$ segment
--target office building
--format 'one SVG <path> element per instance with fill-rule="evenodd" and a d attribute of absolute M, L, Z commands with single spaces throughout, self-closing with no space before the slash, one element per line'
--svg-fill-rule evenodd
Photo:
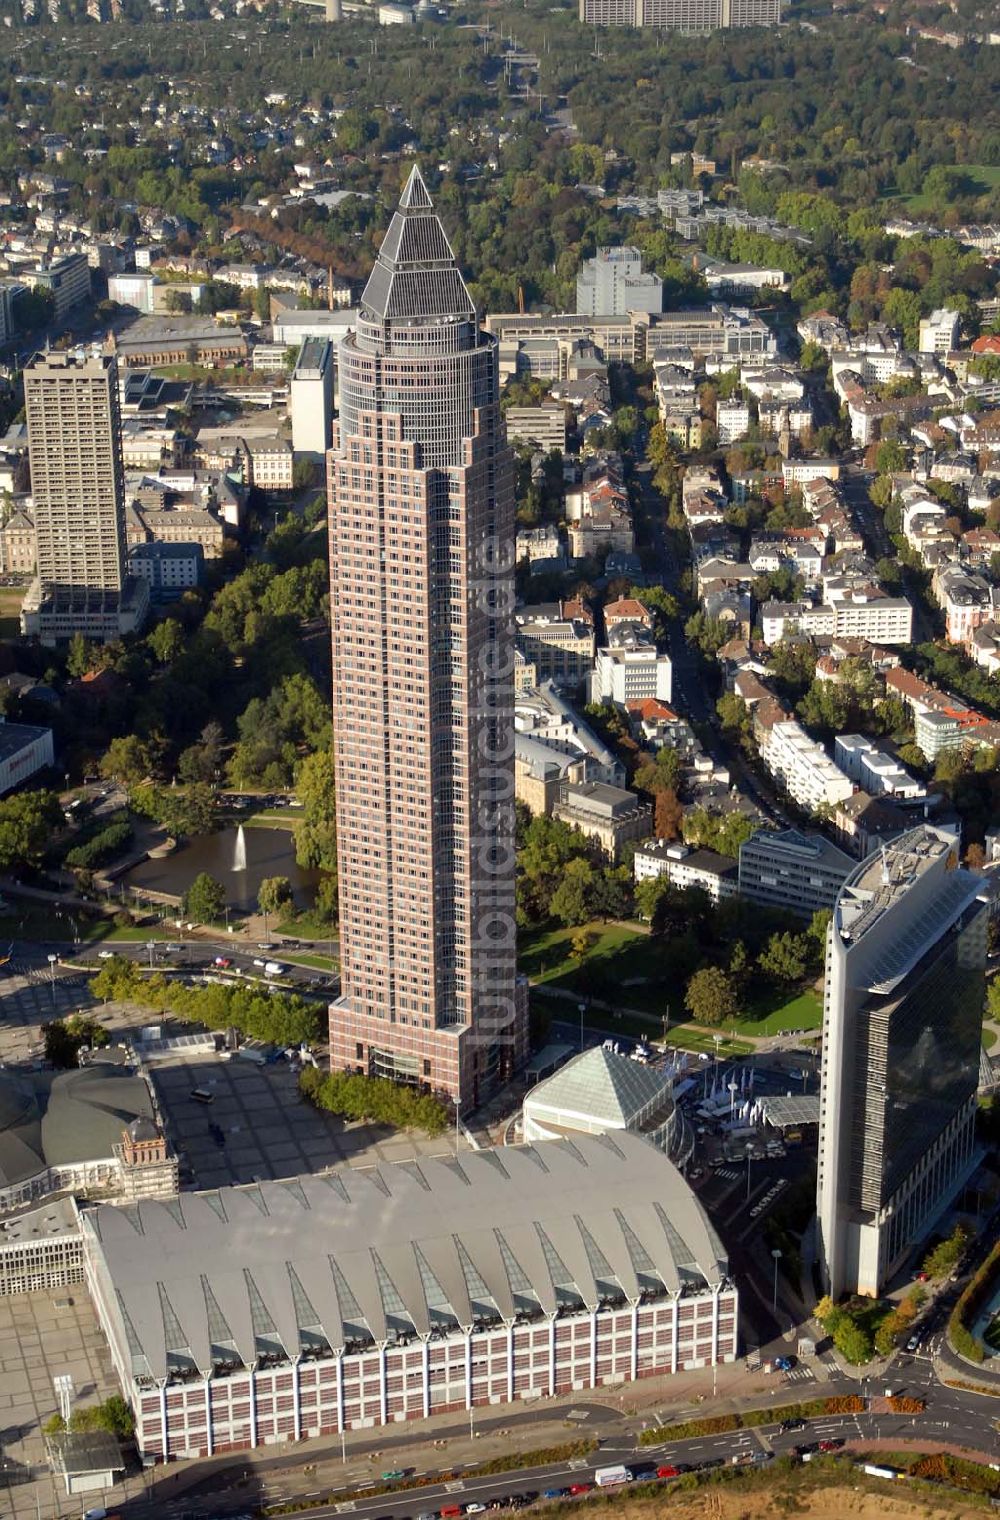
<path fill-rule="evenodd" d="M 322 459 L 330 445 L 333 410 L 334 358 L 331 341 L 323 338 L 306 338 L 303 343 L 289 382 L 289 405 L 292 427 L 292 446 L 295 456 Z"/>
<path fill-rule="evenodd" d="M 560 602 L 519 608 L 515 614 L 515 632 L 516 652 L 524 662 L 525 684 L 535 687 L 550 680 L 564 687 L 578 686 L 592 672 L 595 655 L 595 634 L 592 621 L 582 615 L 584 610 L 579 603 Z"/>
<path fill-rule="evenodd" d="M 928 1233 L 974 1165 L 974 1130 L 984 995 L 988 907 L 980 898 L 982 879 L 957 866 L 954 836 L 925 824 L 899 837 L 858 865 L 845 882 L 835 907 L 827 953 L 817 1195 L 820 1261 L 825 1289 L 835 1297 L 847 1292 L 877 1296 L 913 1246 Z"/>
<path fill-rule="evenodd" d="M 75 306 L 89 300 L 91 296 L 91 275 L 89 262 L 83 253 L 65 254 L 51 262 L 41 262 L 34 268 L 21 271 L 23 280 L 33 289 L 48 292 L 53 299 L 53 320 L 59 322 Z"/>
<path fill-rule="evenodd" d="M 425 1085 L 464 1107 L 473 1106 L 518 1066 L 527 1046 L 526 983 L 517 979 L 514 937 L 513 642 L 511 620 L 515 534 L 512 455 L 502 429 L 496 340 L 480 329 L 474 306 L 419 172 L 413 168 L 362 298 L 356 328 L 339 349 L 340 413 L 329 458 L 332 650 L 337 799 L 342 994 L 330 1011 L 330 1064 Z"/>
<path fill-rule="evenodd" d="M 623 846 L 630 841 L 645 838 L 652 832 L 653 809 L 629 789 L 601 782 L 580 782 L 564 781 L 560 783 L 559 799 L 552 806 L 552 815 L 567 823 L 597 843 L 606 856 L 613 861 L 618 861 Z"/>
<path fill-rule="evenodd" d="M 578 314 L 622 316 L 631 311 L 662 312 L 662 280 L 654 274 L 643 271 L 639 248 L 632 246 L 604 246 L 597 249 L 596 256 L 585 261 L 577 278 L 576 293 L 576 308 Z"/>
<path fill-rule="evenodd" d="M 25 404 L 36 533 L 37 578 L 26 595 L 21 612 L 22 631 L 52 645 L 79 633 L 100 642 L 140 628 L 148 608 L 148 587 L 126 576 L 124 497 L 121 428 L 116 362 L 110 355 L 94 357 L 66 352 L 48 352 L 37 355 L 24 371 Z"/>
<path fill-rule="evenodd" d="M 579 11 L 580 20 L 588 25 L 643 27 L 699 33 L 719 29 L 778 25 L 781 19 L 781 0 L 580 0 Z"/>
<path fill-rule="evenodd" d="M 421 1420 L 446 1411 L 490 1409 L 736 1359 L 738 1296 L 722 1246 L 698 1201 L 665 1154 L 637 1134 L 618 1131 L 453 1157 L 337 1172 L 87 1211 L 82 1224 L 87 1281 L 123 1392 L 135 1410 L 138 1452 L 148 1461 L 205 1456 Z"/>
<path fill-rule="evenodd" d="M 808 916 L 821 909 L 832 909 L 845 879 L 855 867 L 855 861 L 818 833 L 806 833 L 796 829 L 775 830 L 761 829 L 739 847 L 738 895 L 769 906 Z"/>

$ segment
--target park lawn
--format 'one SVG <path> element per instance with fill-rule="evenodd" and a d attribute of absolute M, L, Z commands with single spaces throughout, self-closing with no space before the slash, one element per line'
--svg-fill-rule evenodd
<path fill-rule="evenodd" d="M 776 1004 L 774 994 L 766 995 L 753 1001 L 742 1018 L 738 1019 L 733 1027 L 742 1034 L 760 1036 L 777 1034 L 792 1030 L 808 1030 L 817 1029 L 821 1026 L 823 1005 L 821 996 L 812 988 L 807 988 Z"/>
<path fill-rule="evenodd" d="M 953 166 L 969 175 L 975 182 L 971 195 L 986 195 L 1000 187 L 1000 165 L 961 164 Z M 910 211 L 919 212 L 932 209 L 938 204 L 938 197 L 921 193 L 900 198 Z"/>
<path fill-rule="evenodd" d="M 288 964 L 331 973 L 339 971 L 340 964 L 338 959 L 319 955 L 303 954 L 285 951 L 279 944 L 278 948 L 282 953 L 282 959 Z"/>
<path fill-rule="evenodd" d="M 292 829 L 303 820 L 304 814 L 302 810 L 289 808 L 263 809 L 242 820 L 244 826 L 251 827 L 279 828 Z"/>
<path fill-rule="evenodd" d="M 706 1053 L 714 1056 L 717 1048 L 721 1059 L 736 1057 L 749 1053 L 754 1047 L 749 1041 L 722 1034 L 721 1030 L 715 1031 L 694 1023 L 669 1026 L 666 1039 L 668 1045 L 687 1050 Z M 716 1033 L 722 1036 L 717 1047 L 715 1041 Z"/>
<path fill-rule="evenodd" d="M 20 909 L 13 900 L 9 908 L 0 915 L 0 942 L 23 940 L 66 942 L 71 943 L 74 939 L 74 923 L 80 939 L 84 941 L 97 941 L 103 938 L 111 926 L 111 919 L 105 922 L 84 920 L 77 914 L 69 915 L 65 909 L 57 911 L 44 904 L 25 904 Z"/>
<path fill-rule="evenodd" d="M 587 970 L 618 955 L 624 950 L 634 952 L 641 944 L 648 953 L 649 935 L 626 924 L 595 922 L 578 928 L 564 928 L 538 933 L 522 933 L 518 939 L 520 968 L 535 982 L 565 982 L 568 988 L 586 992 Z M 576 935 L 584 933 L 593 935 L 594 939 L 586 956 L 582 961 L 575 960 L 570 953 L 572 941 Z M 636 970 L 631 952 L 629 958 L 630 969 Z"/>
<path fill-rule="evenodd" d="M 982 1048 L 986 1051 L 992 1051 L 996 1044 L 998 1039 L 998 1035 L 996 1031 L 984 1026 L 981 1033 L 981 1042 Z"/>
<path fill-rule="evenodd" d="M 0 591 L 0 639 L 14 639 L 20 636 L 20 625 L 19 614 L 26 587 L 2 587 Z"/>

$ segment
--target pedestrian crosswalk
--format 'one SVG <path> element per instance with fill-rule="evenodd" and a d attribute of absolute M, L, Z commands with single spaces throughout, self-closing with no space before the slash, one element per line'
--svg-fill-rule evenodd
<path fill-rule="evenodd" d="M 786 1382 L 798 1381 L 801 1382 L 813 1380 L 815 1375 L 811 1369 L 805 1366 L 800 1364 L 790 1370 L 785 1376 Z"/>
<path fill-rule="evenodd" d="M 723 1167 L 716 1169 L 715 1176 L 726 1181 L 732 1181 L 736 1180 L 741 1176 L 741 1172 L 734 1168 Z"/>

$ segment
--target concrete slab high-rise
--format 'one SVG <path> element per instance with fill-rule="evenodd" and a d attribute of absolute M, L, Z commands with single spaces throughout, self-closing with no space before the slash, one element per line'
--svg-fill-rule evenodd
<path fill-rule="evenodd" d="M 149 603 L 147 586 L 127 576 L 121 417 L 116 362 L 113 356 L 53 351 L 38 354 L 24 370 L 25 405 L 37 550 L 37 578 L 26 595 L 21 614 L 22 631 L 52 645 L 79 633 L 96 640 L 114 639 L 141 626 Z"/>
<path fill-rule="evenodd" d="M 338 357 L 340 407 L 328 463 L 342 995 L 330 1008 L 331 1065 L 426 1086 L 467 1109 L 496 1087 L 526 1054 L 526 986 L 515 976 L 512 579 L 515 556 L 513 465 L 500 414 L 497 339 L 484 332 L 420 173 L 413 169 L 361 301 L 356 330 L 341 342 Z"/>
<path fill-rule="evenodd" d="M 835 1297 L 847 1292 L 877 1296 L 912 1247 L 927 1234 L 964 1181 L 974 1161 L 974 1131 L 985 982 L 987 910 L 980 877 L 957 867 L 955 839 L 947 831 L 925 825 L 907 832 L 860 864 L 846 879 L 835 905 L 827 951 L 817 1193 L 820 1263 L 826 1290 Z"/>

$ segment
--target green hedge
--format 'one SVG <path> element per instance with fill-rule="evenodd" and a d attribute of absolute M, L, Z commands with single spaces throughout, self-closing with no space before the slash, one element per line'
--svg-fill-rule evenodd
<path fill-rule="evenodd" d="M 686 1439 L 715 1434 L 724 1433 L 780 1422 L 786 1419 L 809 1419 L 827 1415 L 860 1412 L 864 1407 L 864 1400 L 858 1395 L 845 1395 L 817 1399 L 779 1406 L 764 1407 L 743 1412 L 702 1418 L 642 1431 L 639 1440 L 640 1445 L 659 1445 L 665 1441 Z"/>
<path fill-rule="evenodd" d="M 65 857 L 65 865 L 72 869 L 92 869 L 115 857 L 132 840 L 133 832 L 131 824 L 123 821 L 114 823 L 103 829 L 86 842 L 78 845 L 68 851 Z"/>
<path fill-rule="evenodd" d="M 1000 1242 L 998 1242 L 969 1282 L 957 1301 L 949 1319 L 948 1334 L 951 1343 L 956 1352 L 977 1364 L 981 1364 L 985 1358 L 984 1346 L 970 1333 L 969 1325 L 976 1315 L 1000 1268 Z"/>

